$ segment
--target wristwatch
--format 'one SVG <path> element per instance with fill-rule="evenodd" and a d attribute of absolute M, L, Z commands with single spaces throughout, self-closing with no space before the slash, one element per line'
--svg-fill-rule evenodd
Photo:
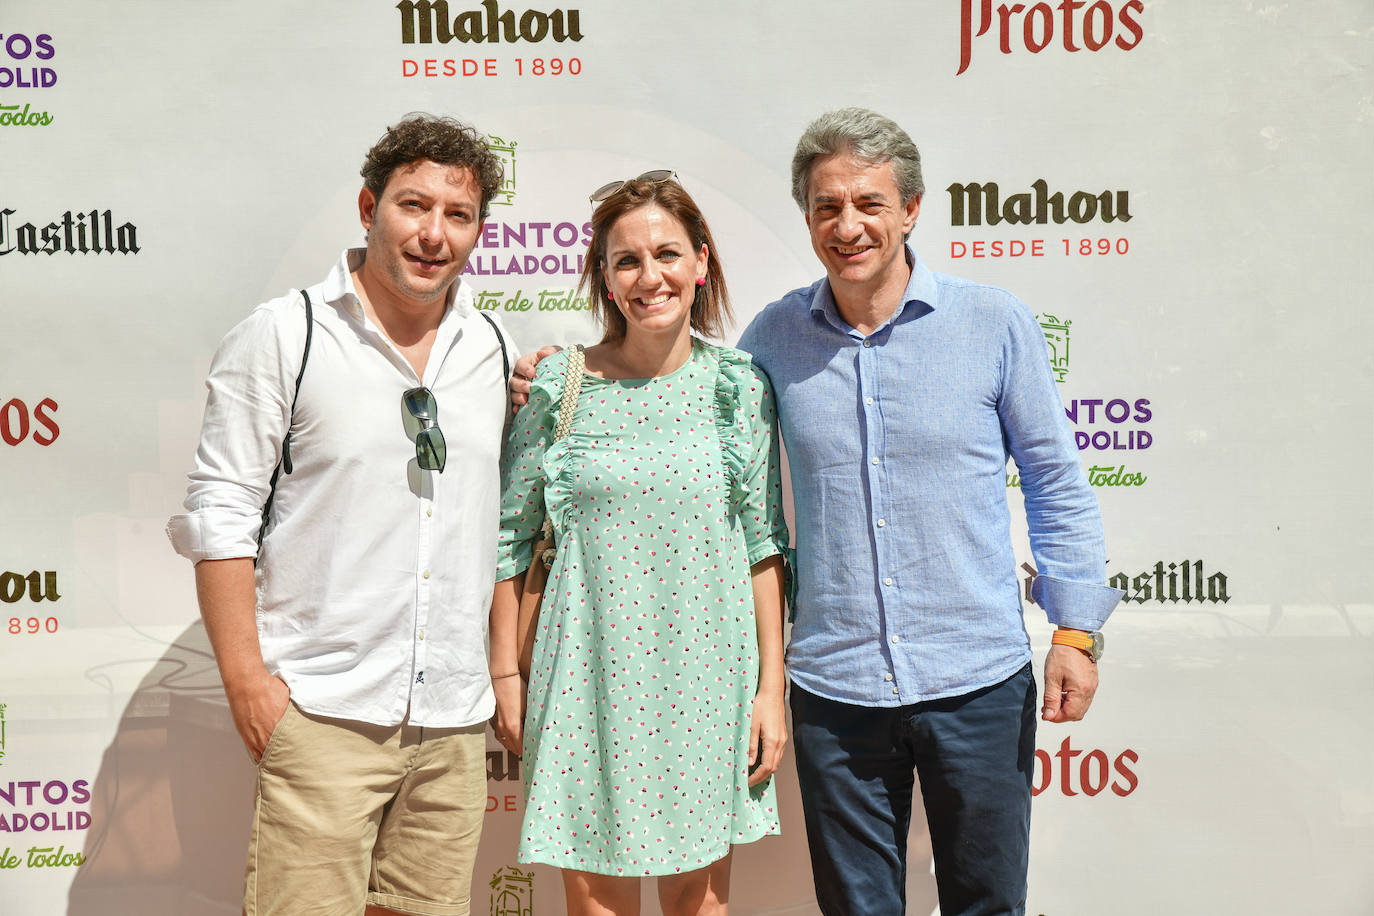
<path fill-rule="evenodd" d="M 1064 645 L 1079 649 L 1085 653 L 1095 663 L 1102 657 L 1104 650 L 1104 639 L 1101 631 L 1087 632 L 1081 630 L 1065 628 L 1059 628 L 1053 633 L 1051 645 Z"/>

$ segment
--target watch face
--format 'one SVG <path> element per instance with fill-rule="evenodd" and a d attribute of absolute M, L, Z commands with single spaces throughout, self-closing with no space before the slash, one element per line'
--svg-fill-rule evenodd
<path fill-rule="evenodd" d="M 1102 657 L 1104 650 L 1104 639 L 1101 632 L 1093 632 L 1091 635 L 1092 642 L 1088 651 L 1092 659 L 1096 661 Z"/>

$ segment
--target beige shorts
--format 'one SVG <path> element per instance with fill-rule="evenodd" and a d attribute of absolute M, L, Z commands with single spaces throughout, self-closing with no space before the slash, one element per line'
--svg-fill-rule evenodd
<path fill-rule="evenodd" d="M 436 729 L 408 725 L 378 726 L 311 715 L 290 704 L 274 731 L 258 766 L 256 804 L 247 864 L 244 916 L 296 916 L 303 913 L 348 916 L 362 912 L 364 902 L 414 916 L 469 916 L 471 879 L 486 803 L 484 723 L 462 728 Z"/>

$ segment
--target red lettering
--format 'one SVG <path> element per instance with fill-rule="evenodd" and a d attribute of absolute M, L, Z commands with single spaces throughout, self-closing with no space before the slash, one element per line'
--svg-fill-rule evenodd
<path fill-rule="evenodd" d="M 1049 44 L 1053 37 L 1054 31 L 1053 11 L 1049 4 L 1041 2 L 1032 6 L 1023 21 L 1023 37 L 1026 48 L 1033 53 L 1039 53 Z M 1039 16 L 1041 37 L 1037 40 L 1035 36 L 1035 23 L 1037 15 Z"/>
<path fill-rule="evenodd" d="M 1138 20 L 1131 16 L 1131 12 L 1144 13 L 1144 6 L 1141 0 L 1130 0 L 1120 12 L 1119 18 L 1124 30 L 1130 33 L 1132 38 L 1127 40 L 1119 34 L 1115 42 L 1117 46 L 1123 50 L 1129 51 L 1138 45 L 1143 38 L 1143 29 Z"/>
<path fill-rule="evenodd" d="M 1081 49 L 1074 42 L 1074 27 L 1075 23 L 1074 12 L 1084 5 L 1084 0 L 1062 0 L 1058 7 L 1063 13 L 1062 23 L 1063 45 L 1067 51 L 1076 52 Z"/>
<path fill-rule="evenodd" d="M 1032 796 L 1038 796 L 1047 788 L 1052 778 L 1053 765 L 1050 755 L 1045 750 L 1037 749 L 1035 753 L 1036 764 L 1034 781 L 1032 787 Z"/>
<path fill-rule="evenodd" d="M 416 61 L 409 59 L 402 59 L 403 71 L 403 77 L 412 77 L 418 75 L 418 66 Z"/>
<path fill-rule="evenodd" d="M 1054 756 L 1061 761 L 1060 780 L 1061 790 L 1065 796 L 1077 796 L 1071 785 L 1071 769 L 1070 764 L 1073 758 L 1077 756 L 1083 752 L 1071 748 L 1071 738 L 1066 737 L 1061 744 L 1060 749 Z"/>
<path fill-rule="evenodd" d="M 1013 53 L 1010 44 L 1010 19 L 1012 14 L 1023 12 L 1025 8 L 1023 4 L 1016 3 L 1009 6 L 1005 4 L 998 7 L 998 12 L 1000 20 L 1000 49 L 1003 54 Z"/>
<path fill-rule="evenodd" d="M 1109 763 L 1106 754 L 1100 750 L 1093 750 L 1086 755 L 1080 764 L 1079 775 L 1079 780 L 1083 793 L 1091 797 L 1095 796 L 1101 792 L 1106 786 L 1109 774 Z M 1092 771 L 1095 767 L 1097 771 L 1097 778 L 1093 778 Z"/>
<path fill-rule="evenodd" d="M 29 416 L 27 406 L 17 397 L 6 402 L 0 409 L 0 436 L 7 445 L 14 446 L 18 445 L 27 437 L 29 430 Z"/>
<path fill-rule="evenodd" d="M 1104 0 L 1098 0 L 1085 13 L 1083 25 L 1083 40 L 1090 51 L 1097 51 L 1104 47 L 1111 38 L 1113 29 L 1113 11 L 1109 3 Z M 1097 30 L 1101 37 L 1097 37 L 1094 33 L 1094 15 L 1101 19 L 1101 23 Z"/>
<path fill-rule="evenodd" d="M 33 441 L 42 446 L 49 446 L 55 441 L 60 433 L 56 420 L 52 417 L 49 411 L 56 411 L 58 407 L 57 403 L 51 398 L 45 398 L 35 406 L 33 414 L 35 422 L 46 431 L 46 435 L 35 428 L 33 435 Z"/>
<path fill-rule="evenodd" d="M 1138 787 L 1139 781 L 1137 774 L 1123 761 L 1129 760 L 1131 764 L 1138 763 L 1139 758 L 1137 753 L 1129 748 L 1116 757 L 1114 767 L 1117 773 L 1126 780 L 1126 787 L 1114 781 L 1111 787 L 1113 792 L 1120 797 L 1125 797 L 1131 794 Z"/>
<path fill-rule="evenodd" d="M 484 75 L 489 76 L 497 76 L 496 63 L 496 59 L 484 59 Z"/>
<path fill-rule="evenodd" d="M 464 59 L 462 62 L 462 74 L 465 76 L 473 76 L 477 74 L 478 67 L 476 61 L 471 59 Z"/>
<path fill-rule="evenodd" d="M 434 77 L 438 75 L 438 63 L 436 59 L 426 59 L 424 62 L 424 75 L 427 77 Z"/>
<path fill-rule="evenodd" d="M 967 247 L 965 243 L 956 241 L 952 241 L 951 244 L 951 258 L 961 258 L 965 256 L 967 252 Z"/>

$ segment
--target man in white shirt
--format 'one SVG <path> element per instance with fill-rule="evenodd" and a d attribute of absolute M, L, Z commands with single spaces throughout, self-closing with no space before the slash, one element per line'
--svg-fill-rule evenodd
<path fill-rule="evenodd" d="M 215 651 L 235 725 L 258 767 L 257 798 L 247 866 L 246 915 L 353 912 L 468 915 L 471 873 L 485 807 L 485 724 L 494 708 L 483 640 L 494 575 L 507 345 L 498 323 L 474 307 L 472 292 L 460 279 L 503 173 L 480 133 L 453 119 L 411 116 L 387 131 L 365 158 L 359 207 L 366 247 L 346 250 L 321 284 L 260 305 L 221 343 L 208 377 L 209 398 L 184 514 L 171 519 L 167 531 L 177 551 L 193 561 L 202 616 Z"/>

